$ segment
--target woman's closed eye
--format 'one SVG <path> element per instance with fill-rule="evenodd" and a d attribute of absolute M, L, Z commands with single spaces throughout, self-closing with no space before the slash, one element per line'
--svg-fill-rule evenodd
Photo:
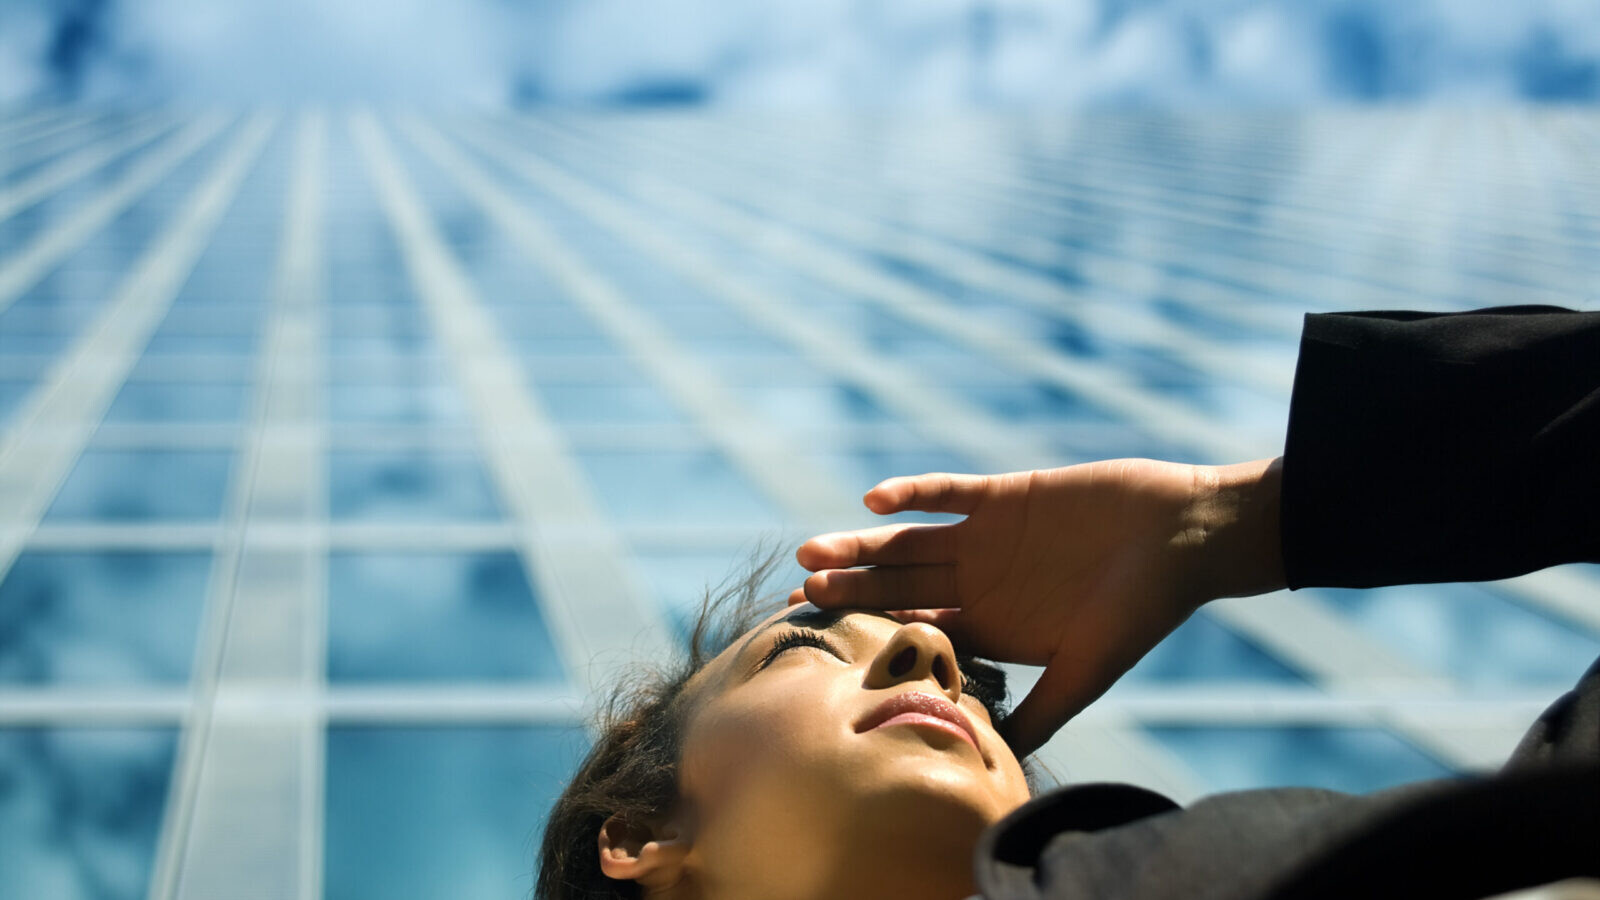
<path fill-rule="evenodd" d="M 955 662 L 962 678 L 962 692 L 968 693 L 992 714 L 997 713 L 999 704 L 1005 702 L 1005 675 L 993 666 L 986 666 L 970 657 L 956 657 Z M 800 647 L 811 647 L 831 653 L 842 660 L 846 657 L 829 640 L 814 631 L 797 629 L 780 634 L 754 671 L 762 671 L 785 652 Z M 994 674 L 995 679 L 990 679 L 986 674 Z"/>
<path fill-rule="evenodd" d="M 821 649 L 843 660 L 843 655 L 834 645 L 821 635 L 815 632 L 804 630 L 791 630 L 780 635 L 757 666 L 758 671 L 765 668 L 786 651 L 800 647 L 812 647 Z"/>

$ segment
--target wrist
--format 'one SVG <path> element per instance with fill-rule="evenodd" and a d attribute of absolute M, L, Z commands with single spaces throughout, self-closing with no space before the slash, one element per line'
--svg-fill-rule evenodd
<path fill-rule="evenodd" d="M 1280 528 L 1281 457 L 1222 466 L 1204 467 L 1197 479 L 1193 515 L 1201 537 L 1194 575 L 1201 602 L 1224 597 L 1248 596 L 1277 590 L 1285 587 Z"/>

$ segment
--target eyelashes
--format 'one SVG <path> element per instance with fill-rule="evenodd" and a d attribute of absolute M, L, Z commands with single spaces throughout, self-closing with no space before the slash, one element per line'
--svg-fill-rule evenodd
<path fill-rule="evenodd" d="M 964 694 L 970 695 L 986 708 L 996 725 L 1007 715 L 1006 705 L 1008 697 L 1006 673 L 997 666 L 971 656 L 957 655 L 956 662 L 963 679 L 962 689 Z"/>
<path fill-rule="evenodd" d="M 955 660 L 962 680 L 961 691 L 979 702 L 986 710 L 994 722 L 998 723 L 1007 715 L 1006 704 L 1008 697 L 1006 673 L 999 667 L 971 656 L 958 654 Z M 765 668 L 787 651 L 801 647 L 810 647 L 822 650 L 842 660 L 845 656 L 835 645 L 818 632 L 802 629 L 794 629 L 783 633 L 777 638 L 757 666 L 757 671 Z"/>
<path fill-rule="evenodd" d="M 818 633 L 804 630 L 792 630 L 782 634 L 764 656 L 757 668 L 762 670 L 784 652 L 799 647 L 815 647 L 842 659 L 843 656 L 838 649 Z"/>

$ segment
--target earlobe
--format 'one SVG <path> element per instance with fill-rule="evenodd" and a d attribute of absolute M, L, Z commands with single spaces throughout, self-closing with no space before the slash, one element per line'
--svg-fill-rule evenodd
<path fill-rule="evenodd" d="M 684 861 L 691 843 L 681 823 L 673 819 L 657 822 L 635 823 L 614 815 L 607 819 L 599 829 L 598 842 L 601 870 L 610 879 L 635 881 L 648 890 L 666 888 L 676 884 L 682 879 Z"/>

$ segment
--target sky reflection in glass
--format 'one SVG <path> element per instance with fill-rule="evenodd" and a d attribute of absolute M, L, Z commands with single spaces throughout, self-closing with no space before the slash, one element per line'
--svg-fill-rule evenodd
<path fill-rule="evenodd" d="M 748 524 L 754 529 L 775 528 L 781 521 L 780 515 L 721 455 L 708 451 L 662 450 L 650 453 L 614 451 L 588 451 L 577 454 L 593 488 L 610 515 L 623 524 Z"/>
<path fill-rule="evenodd" d="M 1305 685 L 1310 684 L 1304 677 L 1251 641 L 1235 633 L 1202 612 L 1189 618 L 1124 676 L 1123 682 L 1132 685 L 1163 683 L 1188 683 L 1212 681 L 1254 681 Z"/>
<path fill-rule="evenodd" d="M 32 551 L 20 556 L 0 586 L 0 683 L 122 686 L 153 683 L 181 684 L 187 681 L 195 651 L 195 642 L 212 560 L 206 553 L 162 553 L 105 550 L 80 552 Z"/>
<path fill-rule="evenodd" d="M 331 727 L 327 738 L 325 900 L 363 900 L 374 896 L 446 900 L 495 900 L 526 896 L 531 890 L 540 821 L 585 748 L 586 739 L 579 728 L 495 727 Z"/>
<path fill-rule="evenodd" d="M 466 425 L 468 412 L 464 399 L 452 384 L 429 380 L 403 378 L 391 381 L 371 382 L 335 382 L 327 387 L 328 417 L 335 422 L 361 422 L 414 425 Z"/>
<path fill-rule="evenodd" d="M 480 520 L 500 517 L 501 512 L 479 458 L 466 454 L 416 449 L 381 451 L 336 451 L 329 456 L 330 515 L 336 519 L 423 521 L 428 520 Z"/>
<path fill-rule="evenodd" d="M 511 553 L 477 554 L 405 553 L 337 553 L 329 561 L 329 678 L 336 682 L 520 680 L 560 682 L 565 679 L 563 667 L 518 557 Z"/>
<path fill-rule="evenodd" d="M 567 531 L 535 504 L 507 503 L 484 447 L 503 438 L 500 403 L 533 400 L 579 471 L 569 489 L 603 513 L 580 536 L 620 548 L 613 562 L 682 635 L 704 589 L 742 571 L 752 538 L 803 535 L 771 485 L 798 461 L 821 473 L 841 511 L 805 512 L 843 527 L 871 522 L 856 497 L 885 476 L 980 468 L 947 439 L 946 414 L 976 414 L 1069 462 L 1129 455 L 1193 460 L 1199 452 L 1155 411 L 1090 402 L 1097 377 L 1198 413 L 1270 454 L 1280 445 L 1301 312 L 1346 306 L 1452 308 L 1534 300 L 1589 303 L 1600 221 L 1580 201 L 1589 186 L 1581 154 L 1527 177 L 1526 160 L 1560 162 L 1557 146 L 1594 123 L 1563 110 L 1441 117 L 1453 152 L 1435 153 L 1437 132 L 1404 114 L 865 118 L 525 116 L 423 119 L 497 181 L 496 195 L 549 228 L 574 268 L 551 267 L 416 146 L 403 114 L 377 113 L 399 167 L 465 278 L 448 304 L 413 279 L 433 267 L 397 242 L 387 202 L 342 110 L 328 110 L 315 290 L 274 309 L 300 116 L 284 115 L 132 371 L 30 451 L 109 414 L 86 455 L 64 440 L 61 492 L 0 585 L 0 684 L 48 707 L 57 688 L 134 704 L 184 695 L 195 653 L 203 606 L 212 573 L 230 574 L 232 541 L 308 555 L 311 567 L 283 622 L 229 634 L 224 657 L 280 627 L 294 664 L 330 678 L 338 702 L 327 741 L 327 895 L 522 896 L 531 884 L 531 837 L 583 734 L 504 722 L 529 695 L 554 710 L 594 662 L 559 640 L 592 609 L 583 588 L 528 576 L 522 553 L 555 564 Z M 1288 663 L 1279 625 L 1243 636 L 1202 611 L 1114 688 L 1153 738 L 1216 788 L 1303 782 L 1361 790 L 1445 770 L 1392 731 L 1322 727 L 1347 713 Z M 1485 589 L 1427 588 L 1408 594 L 1317 594 L 1402 662 L 1451 677 L 1463 701 L 1555 695 L 1600 648 L 1580 624 L 1544 618 Z M 62 353 L 97 328 L 132 271 L 238 132 L 226 132 L 190 159 L 0 309 L 0 428 L 61 374 Z M 0 224 L 0 246 L 22 251 L 133 170 L 133 153 Z M 17 796 L 31 819 L 71 836 L 92 805 L 47 822 L 34 782 L 44 767 L 17 768 L 25 730 L 0 731 L 0 820 L 15 830 Z M 0 869 L 0 896 L 77 896 L 47 850 L 5 831 Z M 222 520 L 229 487 L 324 488 L 327 518 Z M 510 357 L 489 390 L 459 377 L 479 351 L 443 338 L 473 299 Z M 685 357 L 738 401 L 736 422 L 703 422 L 668 368 Z M 311 379 L 290 406 L 311 416 L 256 429 L 266 371 Z M 270 322 L 303 299 L 308 357 L 263 359 Z M 538 185 L 470 145 L 486 132 L 563 175 Z M 105 896 L 143 895 L 150 848 L 116 858 Z M 587 280 L 618 303 L 625 319 L 600 321 L 572 287 Z M 1178 691 L 1206 700 L 1176 725 L 1150 713 Z M 799 583 L 791 546 L 781 547 L 774 588 Z M 1257 689 L 1275 698 L 1240 721 L 1229 710 Z M 121 359 L 95 359 L 69 374 L 120 373 Z M 321 494 L 250 509 L 316 509 Z M 259 603 L 230 621 L 255 624 L 278 607 Z M 156 766 L 170 769 L 173 734 L 164 731 Z M 821 342 L 805 341 L 793 323 L 821 327 Z M 985 466 L 1009 458 L 998 438 Z"/>
<path fill-rule="evenodd" d="M 0 728 L 0 897 L 58 900 L 141 900 L 147 894 L 176 745 L 172 729 L 95 728 Z"/>
<path fill-rule="evenodd" d="M 46 520 L 87 520 L 128 522 L 215 519 L 221 514 L 231 463 L 230 454 L 220 452 L 169 450 L 88 450 L 79 459 L 47 514 Z"/>
<path fill-rule="evenodd" d="M 1488 587 L 1459 584 L 1399 586 L 1372 590 L 1318 590 L 1337 608 L 1384 643 L 1445 673 L 1472 688 L 1491 689 L 1522 685 L 1569 686 L 1600 654 L 1600 639 L 1507 600 Z"/>
<path fill-rule="evenodd" d="M 1173 751 L 1216 792 L 1275 786 L 1317 787 L 1346 792 L 1364 793 L 1411 781 L 1450 776 L 1450 769 L 1386 731 L 1375 728 L 1331 727 L 1195 727 L 1166 726 L 1145 728 L 1153 738 Z"/>
<path fill-rule="evenodd" d="M 106 414 L 105 421 L 120 423 L 232 422 L 241 419 L 247 394 L 244 383 L 187 383 L 130 381 L 121 391 Z"/>

